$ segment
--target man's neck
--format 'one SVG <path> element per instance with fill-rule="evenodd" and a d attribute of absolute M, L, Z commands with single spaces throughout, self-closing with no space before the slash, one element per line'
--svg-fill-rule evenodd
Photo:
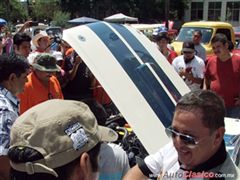
<path fill-rule="evenodd" d="M 214 151 L 213 152 L 210 156 L 208 160 L 202 163 L 195 167 L 187 167 L 180 163 L 181 165 L 181 169 L 186 170 L 190 170 L 194 172 L 198 172 L 207 171 L 216 167 L 223 163 L 226 159 L 227 158 L 227 154 L 225 146 L 225 144 L 224 140 L 223 140 L 220 146 Z"/>
<path fill-rule="evenodd" d="M 231 58 L 232 56 L 233 55 L 229 52 L 230 53 L 227 53 L 223 55 L 220 57 L 218 57 L 219 60 L 223 62 L 224 62 Z"/>
<path fill-rule="evenodd" d="M 6 89 L 10 92 L 15 96 L 16 96 L 16 94 L 9 82 L 3 81 L 5 82 L 0 83 L 0 86 L 4 87 Z"/>
<path fill-rule="evenodd" d="M 47 79 L 49 80 L 43 80 L 40 78 L 39 78 L 37 73 L 33 71 L 33 72 L 40 83 L 44 85 L 42 86 L 49 87 L 49 81 L 51 80 Z"/>
<path fill-rule="evenodd" d="M 36 51 L 41 53 L 45 52 L 45 49 L 39 48 L 37 48 Z"/>
<path fill-rule="evenodd" d="M 162 54 L 166 57 L 168 57 L 169 53 L 168 49 L 166 48 L 161 50 L 160 50 Z"/>
<path fill-rule="evenodd" d="M 191 59 L 186 59 L 184 56 L 184 60 L 186 64 L 191 62 L 195 57 L 194 55 Z"/>

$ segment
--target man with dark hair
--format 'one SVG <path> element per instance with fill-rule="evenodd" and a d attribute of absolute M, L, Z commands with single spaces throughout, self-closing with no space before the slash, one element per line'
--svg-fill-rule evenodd
<path fill-rule="evenodd" d="M 196 91 L 193 91 L 183 96 L 179 101 L 176 106 L 171 127 L 166 128 L 166 133 L 172 138 L 172 142 L 160 149 L 157 153 L 147 156 L 144 161 L 140 162 L 128 172 L 124 179 L 145 179 L 148 177 L 161 177 L 163 179 L 194 179 L 196 178 L 201 179 L 218 178 L 233 179 L 235 180 L 240 178 L 240 172 L 226 151 L 225 145 L 223 137 L 225 132 L 224 122 L 225 110 L 223 100 L 217 95 L 214 92 L 206 90 L 200 90 Z"/>
<path fill-rule="evenodd" d="M 232 54 L 229 49 L 229 43 L 227 38 L 224 34 L 218 33 L 212 38 L 211 42 L 214 54 L 216 55 L 209 58 L 207 61 L 205 76 L 204 83 L 204 88 L 214 91 L 224 99 L 225 104 L 227 113 L 225 116 L 235 118 L 240 118 L 240 61 L 240 56 L 237 54 Z"/>
<path fill-rule="evenodd" d="M 24 85 L 27 81 L 27 77 L 29 68 L 28 62 L 24 61 L 22 57 L 13 55 L 15 56 L 0 56 L 0 165 L 0 179 L 7 180 L 10 166 L 9 161 L 6 155 L 8 151 L 10 140 L 10 130 L 14 122 L 19 114 L 19 101 L 16 96 L 18 94 L 23 91 Z"/>
<path fill-rule="evenodd" d="M 26 179 L 31 180 L 40 180 L 44 179 L 49 180 L 55 179 L 60 180 L 90 180 L 97 179 L 98 175 L 98 157 L 101 141 L 114 141 L 118 138 L 116 132 L 109 128 L 98 125 L 95 117 L 86 104 L 78 101 L 64 100 L 55 99 L 40 104 L 30 109 L 18 118 L 17 120 L 13 125 L 11 132 L 11 142 L 8 155 L 10 159 L 11 167 L 11 179 L 18 180 Z"/>
<path fill-rule="evenodd" d="M 31 51 L 31 37 L 25 33 L 18 33 L 16 34 L 15 34 L 13 38 L 14 52 L 16 54 L 24 56 L 26 58 L 27 58 Z"/>
<path fill-rule="evenodd" d="M 202 59 L 195 55 L 195 50 L 194 43 L 191 41 L 187 41 L 183 43 L 182 51 L 183 55 L 177 57 L 173 60 L 172 65 L 177 73 L 179 74 L 191 90 L 199 90 L 203 81 L 204 76 L 205 66 L 204 62 Z"/>
<path fill-rule="evenodd" d="M 176 58 L 178 56 L 176 52 L 168 48 L 168 43 L 169 45 L 170 40 L 167 34 L 168 33 L 162 33 L 158 35 L 155 38 L 156 43 L 158 47 L 158 48 L 160 51 L 166 58 L 169 62 L 171 64 L 174 58 Z"/>
<path fill-rule="evenodd" d="M 195 54 L 199 57 L 205 62 L 206 60 L 206 51 L 202 44 L 201 45 L 202 36 L 202 32 L 199 30 L 195 30 L 193 33 L 193 40 L 192 38 L 195 48 Z"/>

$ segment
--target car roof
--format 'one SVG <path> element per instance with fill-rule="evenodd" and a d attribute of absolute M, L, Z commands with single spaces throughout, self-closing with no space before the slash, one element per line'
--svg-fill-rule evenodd
<path fill-rule="evenodd" d="M 205 28 L 210 27 L 222 27 L 220 26 L 225 27 L 232 27 L 232 25 L 228 23 L 224 22 L 216 21 L 196 21 L 192 22 L 188 22 L 183 24 L 183 27 L 189 27 L 193 26 L 202 27 L 207 27 Z"/>

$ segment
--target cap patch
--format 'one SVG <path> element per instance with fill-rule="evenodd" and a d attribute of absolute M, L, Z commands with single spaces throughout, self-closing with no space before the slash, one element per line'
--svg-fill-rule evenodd
<path fill-rule="evenodd" d="M 73 147 L 75 150 L 79 150 L 80 149 L 88 143 L 89 141 L 84 129 L 83 129 L 82 125 L 78 122 L 76 123 L 75 123 L 69 126 L 65 131 L 66 134 L 70 137 L 73 142 Z"/>

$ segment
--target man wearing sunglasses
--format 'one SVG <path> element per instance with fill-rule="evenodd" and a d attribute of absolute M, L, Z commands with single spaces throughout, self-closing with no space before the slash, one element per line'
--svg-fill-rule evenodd
<path fill-rule="evenodd" d="M 166 132 L 172 138 L 171 142 L 162 148 L 156 153 L 148 156 L 131 169 L 123 179 L 143 179 L 157 177 L 163 179 L 207 179 L 216 178 L 214 179 L 222 178 L 235 180 L 240 178 L 240 172 L 226 151 L 224 140 L 223 138 L 225 130 L 224 124 L 225 108 L 222 99 L 217 95 L 211 91 L 205 90 L 197 90 L 189 93 L 183 96 L 177 103 L 171 127 L 166 128 Z"/>
<path fill-rule="evenodd" d="M 191 41 L 187 41 L 183 43 L 182 51 L 183 55 L 177 57 L 173 60 L 172 65 L 177 73 L 179 74 L 191 90 L 196 90 L 200 89 L 201 85 L 203 82 L 205 68 L 205 64 L 203 60 L 199 57 L 195 55 L 195 47 L 193 42 Z"/>

